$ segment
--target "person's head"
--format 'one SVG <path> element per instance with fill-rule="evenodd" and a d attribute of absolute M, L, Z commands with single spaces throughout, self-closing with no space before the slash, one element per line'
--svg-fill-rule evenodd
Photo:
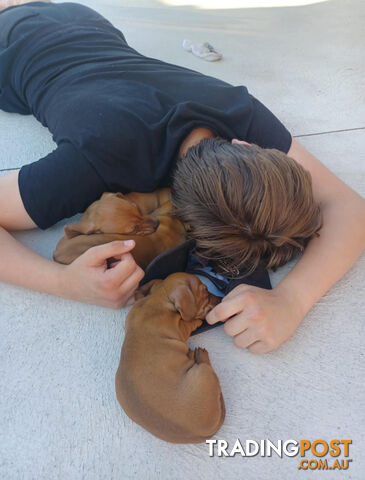
<path fill-rule="evenodd" d="M 254 145 L 232 144 L 220 138 L 213 138 L 204 140 L 189 149 L 184 157 L 178 163 L 173 174 L 172 191 L 172 201 L 175 215 L 190 226 L 190 236 L 196 240 L 196 253 L 217 271 L 227 276 L 235 276 L 240 271 L 247 275 L 257 268 L 275 269 L 287 262 L 304 249 L 310 238 L 317 236 L 322 224 L 322 218 L 319 206 L 314 200 L 310 173 L 294 160 L 276 149 L 264 149 Z"/>

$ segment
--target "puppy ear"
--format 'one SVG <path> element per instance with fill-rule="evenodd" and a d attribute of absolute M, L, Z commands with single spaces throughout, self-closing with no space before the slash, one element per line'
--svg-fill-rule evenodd
<path fill-rule="evenodd" d="M 92 222 L 82 220 L 81 221 L 74 224 L 69 224 L 65 226 L 64 227 L 64 231 L 66 238 L 70 239 L 74 237 L 82 234 L 87 235 L 92 233 L 96 233 L 94 229 L 94 225 L 90 223 Z"/>
<path fill-rule="evenodd" d="M 76 236 L 80 235 L 80 232 L 76 226 L 78 224 L 69 224 L 65 226 L 64 227 L 64 233 L 66 238 L 70 239 Z"/>
<path fill-rule="evenodd" d="M 169 300 L 171 301 L 175 308 L 180 314 L 184 321 L 191 321 L 195 319 L 197 314 L 197 308 L 195 296 L 192 291 L 189 284 L 178 284 L 171 292 L 169 296 Z"/>
<path fill-rule="evenodd" d="M 163 280 L 159 279 L 155 279 L 148 282 L 139 288 L 135 291 L 135 299 L 136 301 L 149 295 L 159 287 L 163 281 Z"/>

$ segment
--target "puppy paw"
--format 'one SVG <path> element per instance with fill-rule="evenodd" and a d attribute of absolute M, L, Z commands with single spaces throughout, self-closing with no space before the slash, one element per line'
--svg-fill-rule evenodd
<path fill-rule="evenodd" d="M 202 363 L 206 363 L 210 365 L 209 355 L 207 350 L 203 348 L 199 347 L 194 350 L 194 358 L 196 363 L 198 364 Z"/>

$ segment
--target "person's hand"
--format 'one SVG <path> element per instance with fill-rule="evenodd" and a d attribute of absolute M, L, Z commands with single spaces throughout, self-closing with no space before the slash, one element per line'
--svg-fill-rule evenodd
<path fill-rule="evenodd" d="M 248 348 L 251 353 L 266 353 L 277 348 L 292 335 L 300 323 L 304 316 L 299 304 L 286 292 L 281 289 L 276 289 L 269 290 L 249 285 L 242 284 L 233 289 L 228 295 L 223 298 L 222 302 L 209 312 L 205 320 L 211 325 L 219 321 L 225 322 L 224 331 L 227 335 L 233 337 L 234 344 L 239 348 Z"/>
<path fill-rule="evenodd" d="M 111 308 L 118 309 L 134 303 L 134 293 L 144 275 L 143 270 L 136 264 L 134 259 L 130 252 L 134 248 L 135 244 L 133 240 L 124 242 L 122 241 L 114 241 L 106 244 L 93 247 L 88 250 L 70 264 L 64 267 L 61 277 L 61 289 L 66 297 L 83 302 L 90 303 Z M 113 257 L 115 260 L 108 269 L 107 263 L 107 259 Z"/>

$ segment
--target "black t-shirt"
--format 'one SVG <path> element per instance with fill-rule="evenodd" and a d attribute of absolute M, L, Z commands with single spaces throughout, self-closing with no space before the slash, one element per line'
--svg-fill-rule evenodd
<path fill-rule="evenodd" d="M 96 12 L 81 5 L 69 3 L 59 4 L 31 3 L 5 10 L 0 16 L 0 108 L 7 111 L 33 115 L 50 130 L 58 148 L 44 158 L 22 167 L 19 176 L 20 193 L 27 212 L 40 228 L 45 229 L 60 220 L 82 211 L 105 191 L 133 191 L 148 192 L 169 184 L 181 143 L 194 128 L 206 127 L 225 139 L 239 138 L 266 148 L 276 148 L 287 153 L 291 143 L 290 133 L 274 115 L 242 86 L 233 86 L 225 82 L 198 72 L 142 55 L 128 45 L 122 33 Z"/>

